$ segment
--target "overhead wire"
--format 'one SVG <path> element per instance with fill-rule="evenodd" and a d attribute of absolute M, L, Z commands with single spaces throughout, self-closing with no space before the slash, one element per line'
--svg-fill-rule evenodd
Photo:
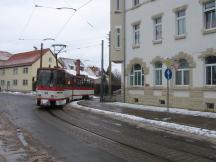
<path fill-rule="evenodd" d="M 82 5 L 78 8 L 77 8 L 75 12 L 74 10 L 74 13 L 68 18 L 66 22 L 57 33 L 55 37 L 55 39 L 57 39 L 63 31 L 73 17 L 73 15 L 74 17 L 76 13 L 81 9 L 87 5 L 92 1 L 94 0 L 90 0 L 88 1 Z"/>
<path fill-rule="evenodd" d="M 98 43 L 96 44 L 85 46 L 79 47 L 70 49 L 69 47 L 67 50 L 68 51 L 72 51 L 84 49 L 93 47 L 101 45 L 101 44 Z"/>
<path fill-rule="evenodd" d="M 21 33 L 18 39 L 22 39 L 24 34 L 25 34 L 26 31 L 31 21 L 36 9 L 35 6 L 35 0 L 33 0 L 33 5 L 34 5 L 31 13 L 22 31 L 21 32 Z"/>

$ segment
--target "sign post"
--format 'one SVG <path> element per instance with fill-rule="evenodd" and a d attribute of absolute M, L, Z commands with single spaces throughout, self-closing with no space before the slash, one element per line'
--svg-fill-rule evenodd
<path fill-rule="evenodd" d="M 172 78 L 172 70 L 168 68 L 165 70 L 165 71 L 164 75 L 167 80 L 167 112 L 169 112 L 169 80 L 173 79 Z"/>

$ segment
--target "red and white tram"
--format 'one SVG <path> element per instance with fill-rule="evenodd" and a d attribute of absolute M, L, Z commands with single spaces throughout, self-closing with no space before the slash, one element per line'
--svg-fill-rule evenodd
<path fill-rule="evenodd" d="M 87 99 L 93 96 L 94 94 L 94 80 L 89 78 L 85 76 L 79 75 L 74 76 L 63 69 L 57 68 L 39 68 L 37 72 L 37 89 L 36 87 L 37 95 L 37 105 L 40 106 L 46 105 L 47 106 L 60 106 L 64 105 L 72 100 L 81 99 Z"/>

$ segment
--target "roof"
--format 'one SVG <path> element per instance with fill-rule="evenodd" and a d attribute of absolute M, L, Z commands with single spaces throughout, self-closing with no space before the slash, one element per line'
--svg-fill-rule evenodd
<path fill-rule="evenodd" d="M 93 75 L 90 75 L 88 72 L 84 71 L 80 71 L 80 75 L 88 76 L 88 78 L 93 79 L 97 79 L 99 78 Z M 76 70 L 73 70 L 65 69 L 65 71 L 72 75 L 76 76 L 77 73 Z"/>
<path fill-rule="evenodd" d="M 22 66 L 26 66 L 31 65 L 39 59 L 41 54 L 41 50 L 34 50 L 36 51 L 32 51 L 20 53 L 12 55 L 9 59 L 3 62 L 0 66 L 1 67 L 7 67 Z M 43 55 L 49 51 L 51 50 L 49 49 L 44 49 L 42 52 Z"/>
<path fill-rule="evenodd" d="M 74 66 L 75 69 L 76 65 L 76 59 L 73 59 L 60 57 L 59 59 L 60 63 L 61 61 L 62 63 L 66 69 L 71 69 L 71 66 Z M 84 67 L 84 65 L 82 61 L 80 63 L 81 68 L 82 67 Z"/>
<path fill-rule="evenodd" d="M 9 58 L 13 55 L 9 53 L 4 51 L 0 51 L 0 61 L 4 61 L 9 59 Z"/>

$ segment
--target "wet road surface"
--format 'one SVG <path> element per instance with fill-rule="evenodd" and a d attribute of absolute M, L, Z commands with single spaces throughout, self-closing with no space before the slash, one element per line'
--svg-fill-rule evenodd
<path fill-rule="evenodd" d="M 185 138 L 163 132 L 150 130 L 136 127 L 132 125 L 102 116 L 71 108 L 72 107 L 66 106 L 63 110 L 59 109 L 50 110 L 38 109 L 35 105 L 34 97 L 28 96 L 20 96 L 8 94 L 0 94 L 0 111 L 7 115 L 18 127 L 24 128 L 28 132 L 32 133 L 33 137 L 49 148 L 52 154 L 56 156 L 63 161 L 73 161 L 77 162 L 82 161 L 103 162 L 110 161 L 122 162 L 120 161 L 142 162 L 151 162 L 176 161 L 189 162 L 194 161 L 199 162 L 210 162 L 216 161 L 216 150 L 214 145 L 204 141 L 195 140 L 190 138 Z"/>

